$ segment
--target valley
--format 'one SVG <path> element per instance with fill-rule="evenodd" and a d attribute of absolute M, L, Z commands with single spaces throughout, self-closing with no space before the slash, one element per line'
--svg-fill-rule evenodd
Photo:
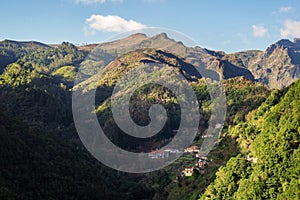
<path fill-rule="evenodd" d="M 0 133 L 1 137 L 0 154 L 0 199 L 7 199 L 177 199 L 300 199 L 299 184 L 300 170 L 299 150 L 300 132 L 300 80 L 299 40 L 281 40 L 269 46 L 265 51 L 251 50 L 228 54 L 199 47 L 190 47 L 169 37 L 166 33 L 150 36 L 140 33 L 106 43 L 77 46 L 67 42 L 57 45 L 49 45 L 34 41 L 24 42 L 5 40 L 0 42 Z M 93 157 L 85 148 L 77 132 L 72 113 L 72 92 L 84 96 L 95 90 L 95 104 L 93 110 L 107 137 L 114 144 L 126 151 L 148 153 L 154 159 L 162 159 L 160 148 L 169 143 L 175 137 L 180 124 L 181 114 L 179 101 L 172 91 L 158 84 L 147 84 L 134 91 L 129 88 L 114 95 L 120 96 L 133 92 L 130 102 L 129 113 L 133 121 L 140 126 L 145 126 L 151 122 L 148 112 L 152 104 L 161 104 L 166 110 L 168 118 L 162 130 L 151 138 L 136 138 L 124 133 L 113 118 L 111 100 L 114 88 L 119 80 L 127 73 L 145 64 L 152 66 L 161 65 L 165 76 L 172 77 L 169 73 L 184 77 L 187 85 L 193 89 L 198 102 L 200 118 L 198 130 L 192 145 L 196 149 L 207 141 L 214 100 L 211 96 L 211 87 L 217 81 L 223 85 L 226 96 L 226 111 L 224 123 L 216 144 L 207 155 L 197 155 L 197 151 L 185 153 L 174 162 L 162 169 L 144 174 L 126 173 L 109 168 Z M 155 74 L 151 77 L 154 81 L 159 78 L 159 74 Z M 178 152 L 185 150 L 174 148 Z"/>

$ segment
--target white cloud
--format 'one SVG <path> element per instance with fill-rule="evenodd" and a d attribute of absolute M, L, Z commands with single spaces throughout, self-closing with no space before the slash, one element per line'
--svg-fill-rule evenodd
<path fill-rule="evenodd" d="M 284 24 L 284 28 L 280 29 L 280 33 L 282 37 L 286 37 L 290 36 L 295 37 L 300 37 L 300 21 L 296 21 L 286 20 Z"/>
<path fill-rule="evenodd" d="M 147 26 L 143 24 L 135 21 L 133 20 L 127 20 L 122 18 L 118 16 L 114 16 L 110 15 L 106 16 L 100 15 L 91 15 L 87 20 L 86 18 L 86 22 L 91 30 L 103 31 L 112 32 L 119 32 L 130 31 L 144 28 Z"/>
<path fill-rule="evenodd" d="M 284 7 L 280 7 L 279 10 L 280 13 L 288 13 L 292 11 L 293 9 L 293 7 L 289 6 L 282 6 Z"/>
<path fill-rule="evenodd" d="M 108 0 L 74 0 L 75 3 L 81 3 L 87 5 L 96 4 L 100 4 L 98 3 L 102 4 L 106 2 Z M 116 2 L 123 2 L 123 0 L 111 0 L 109 1 Z"/>
<path fill-rule="evenodd" d="M 261 37 L 265 36 L 268 31 L 263 25 L 252 25 L 253 35 L 255 37 Z"/>

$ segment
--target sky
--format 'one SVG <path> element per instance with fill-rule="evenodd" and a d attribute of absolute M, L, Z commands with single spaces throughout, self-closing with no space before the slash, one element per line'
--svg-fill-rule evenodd
<path fill-rule="evenodd" d="M 300 36 L 300 0 L 255 0 L 249 1 L 223 0 L 111 0 L 11 0 L 9 1 L 1 1 L 0 24 L 0 40 L 8 39 L 17 40 L 33 40 L 51 44 L 66 41 L 79 45 L 87 43 L 100 43 L 121 32 L 134 30 L 149 27 L 161 27 L 181 32 L 196 41 L 199 46 L 215 50 L 221 50 L 228 53 L 251 49 L 264 50 L 271 44 L 283 38 L 292 39 Z"/>

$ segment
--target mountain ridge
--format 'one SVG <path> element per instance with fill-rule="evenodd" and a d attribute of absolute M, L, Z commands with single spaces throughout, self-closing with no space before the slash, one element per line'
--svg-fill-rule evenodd
<path fill-rule="evenodd" d="M 104 44 L 105 49 L 92 50 L 93 46 L 81 49 L 69 43 L 43 48 L 19 45 L 9 46 L 0 46 L 1 62 L 4 70 L 0 77 L 0 131 L 2 146 L 0 160 L 3 164 L 0 173 L 0 197 L 4 199 L 13 198 L 23 199 L 38 195 L 44 195 L 40 199 L 51 198 L 121 199 L 159 199 L 196 199 L 215 178 L 216 171 L 220 169 L 222 174 L 225 164 L 235 167 L 229 159 L 243 152 L 245 148 L 240 148 L 232 132 L 234 128 L 241 137 L 241 146 L 247 147 L 254 136 L 252 123 L 247 124 L 249 116 L 254 116 L 258 125 L 263 114 L 272 114 L 269 122 L 275 122 L 280 118 L 292 113 L 291 108 L 297 104 L 299 111 L 298 95 L 299 82 L 283 90 L 271 90 L 262 83 L 264 79 L 258 81 L 253 76 L 257 64 L 276 60 L 280 63 L 290 64 L 298 61 L 290 57 L 296 55 L 298 47 L 281 42 L 266 56 L 264 51 L 246 51 L 232 54 L 204 49 L 200 47 L 187 47 L 161 33 L 153 38 L 147 38 L 143 35 L 134 35 L 126 39 Z M 144 141 L 137 138 L 128 138 L 115 124 L 110 111 L 110 98 L 117 79 L 133 68 L 141 64 L 154 65 L 158 63 L 172 72 L 180 73 L 188 80 L 188 84 L 194 89 L 199 105 L 200 118 L 197 136 L 193 145 L 201 146 L 211 118 L 211 98 L 205 77 L 210 77 L 214 73 L 224 84 L 227 102 L 227 112 L 223 131 L 217 144 L 208 156 L 209 166 L 194 172 L 193 177 L 183 177 L 179 173 L 187 167 L 194 166 L 197 159 L 194 154 L 184 155 L 168 167 L 146 175 L 125 174 L 109 169 L 91 157 L 86 151 L 77 134 L 72 115 L 71 101 L 73 89 L 80 86 L 80 91 L 88 90 L 89 83 L 98 84 L 95 99 L 96 104 L 94 108 L 101 126 L 110 140 L 120 147 L 138 152 L 155 150 L 171 140 L 180 123 L 180 106 L 172 93 L 161 86 L 153 85 L 145 85 L 133 93 L 129 110 L 133 120 L 142 126 L 149 123 L 148 109 L 154 103 L 163 104 L 170 114 L 165 127 L 156 137 Z M 288 101 L 273 114 L 272 106 L 279 101 L 278 97 L 291 88 L 295 91 L 286 96 L 296 101 Z M 295 134 L 287 145 L 298 147 L 299 140 Z M 82 80 L 88 80 L 74 86 L 73 82 L 78 75 L 82 75 Z M 251 162 L 239 157 L 234 159 L 243 161 L 241 166 L 249 166 Z M 196 76 L 190 68 L 200 68 L 200 76 Z M 289 135 L 288 129 L 282 129 L 285 137 Z M 131 45 L 127 46 L 136 37 L 141 38 Z M 260 157 L 256 155 L 249 155 L 249 160 Z M 278 149 L 274 148 L 271 153 L 276 156 Z M 225 175 L 230 178 L 232 174 L 225 170 Z M 297 187 L 297 182 L 294 181 L 292 191 Z M 260 106 L 258 114 L 252 112 Z M 263 151 L 257 153 L 268 157 Z M 104 73 L 103 77 L 92 76 Z M 225 190 L 232 187 L 225 184 Z M 13 120 L 9 120 L 8 114 L 12 116 Z M 130 92 L 129 86 L 124 92 Z M 275 185 L 274 189 L 283 187 Z M 277 176 L 270 174 L 271 179 Z M 238 172 L 244 170 L 237 167 Z M 83 106 L 78 109 L 87 109 Z M 284 149 L 285 154 L 290 153 Z M 158 77 L 154 74 L 153 79 Z"/>

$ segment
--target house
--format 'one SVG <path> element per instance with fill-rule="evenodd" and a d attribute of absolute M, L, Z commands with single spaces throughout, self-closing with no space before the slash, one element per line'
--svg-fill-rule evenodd
<path fill-rule="evenodd" d="M 257 163 L 258 159 L 259 158 L 255 158 L 253 157 L 248 156 L 247 155 L 246 160 L 250 162 Z"/>
<path fill-rule="evenodd" d="M 168 151 L 158 150 L 155 150 L 151 151 L 149 154 L 148 152 L 148 157 L 153 158 L 153 159 L 156 158 L 165 158 L 169 157 L 169 153 Z"/>
<path fill-rule="evenodd" d="M 168 152 L 171 154 L 177 154 L 182 153 L 177 149 L 167 149 L 163 151 Z"/>
<path fill-rule="evenodd" d="M 198 153 L 200 150 L 198 146 L 192 146 L 190 147 L 185 149 L 184 152 L 187 153 Z"/>
<path fill-rule="evenodd" d="M 216 130 L 217 129 L 222 128 L 222 124 L 218 123 L 215 125 Z"/>
<path fill-rule="evenodd" d="M 207 165 L 207 161 L 205 160 L 199 159 L 199 161 L 195 164 L 195 168 L 196 167 L 200 169 L 204 169 Z"/>
<path fill-rule="evenodd" d="M 203 135 L 200 137 L 205 138 L 210 138 L 215 137 L 211 134 L 205 134 L 207 135 Z"/>
<path fill-rule="evenodd" d="M 203 156 L 198 160 L 206 161 L 207 163 L 208 159 L 207 156 Z"/>
<path fill-rule="evenodd" d="M 193 175 L 193 173 L 194 167 L 190 167 L 192 168 L 185 168 L 182 172 L 182 176 L 184 176 L 188 177 Z"/>

